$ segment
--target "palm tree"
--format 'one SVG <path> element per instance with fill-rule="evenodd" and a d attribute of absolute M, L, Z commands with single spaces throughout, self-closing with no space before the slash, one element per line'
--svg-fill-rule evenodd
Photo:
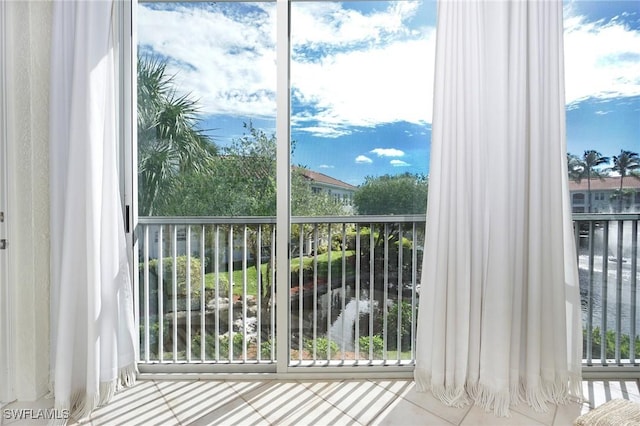
<path fill-rule="evenodd" d="M 580 182 L 583 173 L 583 169 L 581 165 L 581 161 L 579 157 L 571 153 L 567 153 L 567 157 L 568 173 L 569 179 L 573 180 L 577 182 Z"/>
<path fill-rule="evenodd" d="M 601 169 L 600 167 L 609 163 L 609 157 L 602 156 L 602 154 L 594 150 L 586 150 L 581 158 L 570 154 L 568 154 L 568 160 L 569 174 L 570 178 L 579 183 L 583 178 L 587 178 L 588 194 L 588 212 L 590 213 L 592 209 L 591 187 L 590 183 L 592 178 L 596 178 L 603 179 L 608 173 L 606 169 Z"/>
<path fill-rule="evenodd" d="M 138 88 L 137 92 L 138 110 L 138 142 L 139 212 L 143 217 L 161 212 L 176 179 L 183 173 L 189 170 L 206 172 L 208 163 L 217 149 L 209 137 L 198 128 L 199 120 L 199 109 L 196 101 L 188 95 L 178 95 L 175 88 L 174 77 L 166 73 L 166 64 L 156 59 L 138 58 Z"/>
<path fill-rule="evenodd" d="M 619 155 L 613 157 L 613 166 L 611 170 L 620 173 L 620 184 L 618 192 L 618 211 L 622 212 L 623 194 L 623 181 L 626 176 L 632 176 L 640 180 L 640 174 L 636 171 L 640 170 L 640 157 L 637 153 L 625 150 L 621 150 Z"/>

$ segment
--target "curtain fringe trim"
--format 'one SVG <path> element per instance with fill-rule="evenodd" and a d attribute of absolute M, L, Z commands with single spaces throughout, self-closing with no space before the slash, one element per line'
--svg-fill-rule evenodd
<path fill-rule="evenodd" d="M 458 408 L 473 404 L 482 408 L 488 412 L 492 412 L 498 417 L 510 417 L 510 407 L 524 402 L 537 412 L 547 412 L 549 408 L 548 404 L 562 405 L 582 401 L 582 379 L 580 374 L 569 373 L 556 375 L 555 380 L 551 381 L 542 379 L 536 380 L 537 386 L 528 386 L 526 379 L 521 377 L 519 381 L 511 385 L 509 390 L 497 390 L 482 383 L 469 381 L 461 386 L 449 386 L 439 383 L 433 383 L 430 374 L 425 369 L 416 368 L 415 373 L 416 388 L 420 392 L 430 392 L 445 405 Z"/>
<path fill-rule="evenodd" d="M 56 399 L 55 404 L 55 408 L 59 413 L 63 410 L 68 410 L 71 418 L 80 421 L 87 418 L 95 409 L 110 402 L 117 392 L 125 388 L 134 386 L 136 382 L 138 373 L 137 366 L 134 362 L 132 365 L 121 368 L 117 378 L 110 381 L 100 383 L 98 393 L 94 394 L 83 391 L 79 391 L 72 394 L 70 401 L 60 401 Z M 68 419 L 52 419 L 48 424 L 52 426 L 62 426 L 67 424 Z M 51 384 L 50 388 L 54 388 L 54 384 Z M 52 394 L 51 389 L 48 398 Z"/>

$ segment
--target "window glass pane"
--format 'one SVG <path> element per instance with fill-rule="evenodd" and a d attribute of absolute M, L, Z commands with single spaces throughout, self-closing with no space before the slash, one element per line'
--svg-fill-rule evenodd
<path fill-rule="evenodd" d="M 435 37 L 435 2 L 415 1 L 364 1 L 360 2 L 294 2 L 291 11 L 291 60 L 292 138 L 293 142 L 292 205 L 293 215 L 394 214 L 424 213 L 426 205 L 426 177 L 428 173 Z"/>
<path fill-rule="evenodd" d="M 424 216 L 373 223 L 362 215 L 395 215 L 424 214 L 426 208 L 435 43 L 435 1 L 377 1 L 335 2 L 305 1 L 291 3 L 291 110 L 292 158 L 291 193 L 292 225 L 291 229 L 290 360 L 292 364 L 372 363 L 397 365 L 412 360 L 412 319 L 416 312 L 422 248 L 424 244 Z M 350 216 L 333 224 L 314 216 L 338 216 Z"/>
<path fill-rule="evenodd" d="M 272 308 L 275 235 L 272 217 L 276 215 L 276 151 L 275 130 L 276 96 L 275 3 L 257 2 L 140 2 L 137 9 L 138 59 L 138 148 L 140 264 L 141 357 L 149 360 L 230 362 L 243 361 L 274 362 L 274 312 Z M 178 219 L 174 216 L 207 216 L 191 219 Z M 145 216 L 164 216 L 154 222 Z M 252 216 L 246 219 L 234 220 L 235 216 Z"/>
<path fill-rule="evenodd" d="M 629 176 L 640 162 L 640 105 L 640 9 L 639 2 L 623 1 L 604 1 L 580 0 L 566 2 L 564 13 L 565 38 L 564 42 L 567 115 L 567 146 L 569 153 L 570 189 L 572 193 L 592 191 L 591 196 L 586 196 L 586 212 L 600 213 L 640 212 L 640 204 L 635 202 L 635 194 L 640 191 L 640 181 Z"/>
<path fill-rule="evenodd" d="M 578 259 L 584 330 L 583 357 L 588 360 L 630 359 L 639 357 L 637 347 L 627 342 L 637 342 L 640 326 L 634 280 L 637 271 L 633 270 L 635 244 L 638 234 L 632 221 L 614 219 L 604 214 L 640 212 L 640 180 L 630 175 L 640 171 L 640 39 L 640 3 L 628 1 L 579 1 L 566 2 L 564 13 L 564 35 L 568 163 L 572 209 L 573 213 L 592 213 L 600 220 L 588 221 L 575 217 L 579 234 L 578 243 Z"/>
<path fill-rule="evenodd" d="M 138 82 L 139 210 L 141 215 L 275 216 L 275 114 L 276 108 L 275 3 L 207 2 L 139 3 L 138 12 Z"/>

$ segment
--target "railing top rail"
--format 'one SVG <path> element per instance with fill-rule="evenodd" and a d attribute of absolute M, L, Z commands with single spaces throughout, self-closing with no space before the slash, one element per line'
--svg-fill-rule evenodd
<path fill-rule="evenodd" d="M 188 225 L 211 224 L 276 224 L 276 218 L 272 216 L 236 216 L 232 217 L 212 216 L 177 216 L 173 217 L 159 216 L 146 217 L 139 217 L 139 223 L 145 225 Z M 311 224 L 344 223 L 362 224 L 375 223 L 406 223 L 423 222 L 427 217 L 423 214 L 415 214 L 411 215 L 362 215 L 340 216 L 294 216 L 290 219 L 292 224 Z M 575 221 L 598 221 L 627 220 L 640 220 L 640 213 L 573 213 L 571 218 Z"/>
<path fill-rule="evenodd" d="M 139 217 L 139 223 L 143 225 L 191 225 L 214 224 L 276 224 L 276 218 L 269 216 L 220 217 L 208 216 L 200 216 L 194 217 L 190 216 L 170 217 L 158 216 L 146 217 Z M 298 216 L 291 217 L 291 223 L 296 224 L 315 224 L 338 223 L 356 223 L 360 224 L 379 223 L 404 223 L 425 222 L 426 215 L 354 215 L 352 216 L 310 216 L 306 217 Z"/>
<path fill-rule="evenodd" d="M 418 214 L 416 215 L 363 215 L 341 216 L 293 216 L 290 221 L 295 224 L 348 223 L 368 224 L 371 223 L 402 223 L 425 222 L 427 216 L 423 214 Z"/>
<path fill-rule="evenodd" d="M 145 216 L 139 218 L 138 224 L 149 225 L 189 225 L 212 224 L 276 224 L 276 218 L 269 216 L 236 216 L 232 217 L 214 216 Z"/>
<path fill-rule="evenodd" d="M 614 220 L 640 220 L 640 213 L 573 213 L 572 217 L 574 221 L 592 221 L 605 220 L 609 221 Z"/>

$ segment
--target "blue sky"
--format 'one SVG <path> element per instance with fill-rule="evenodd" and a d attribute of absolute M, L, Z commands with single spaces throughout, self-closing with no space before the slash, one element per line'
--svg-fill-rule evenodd
<path fill-rule="evenodd" d="M 292 161 L 356 185 L 366 176 L 408 172 L 428 174 L 435 31 L 435 1 L 359 2 L 301 2 L 292 4 L 291 58 L 292 138 L 297 142 Z M 140 5 L 138 11 L 139 53 L 159 55 L 167 60 L 181 92 L 190 93 L 201 102 L 204 120 L 203 125 L 221 146 L 243 132 L 242 123 L 249 121 L 268 132 L 274 132 L 276 111 L 275 8 L 273 3 L 194 3 L 180 5 L 157 3 Z M 596 149 L 606 156 L 614 155 L 622 149 L 640 151 L 640 1 L 583 1 L 565 1 L 565 53 L 568 151 L 580 155 L 585 149 Z"/>

